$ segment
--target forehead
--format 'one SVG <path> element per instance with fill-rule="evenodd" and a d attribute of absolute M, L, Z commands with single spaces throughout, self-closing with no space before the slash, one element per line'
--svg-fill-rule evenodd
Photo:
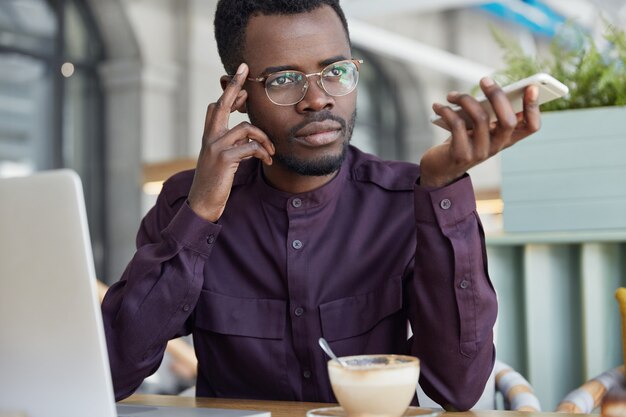
<path fill-rule="evenodd" d="M 318 69 L 319 63 L 332 57 L 339 56 L 350 58 L 350 49 L 345 30 L 336 12 L 330 6 L 322 6 L 310 12 L 288 15 L 259 15 L 251 18 L 247 26 L 244 50 L 244 59 L 250 67 L 250 74 L 256 74 L 269 67 L 288 66 L 298 69 L 309 71 Z"/>

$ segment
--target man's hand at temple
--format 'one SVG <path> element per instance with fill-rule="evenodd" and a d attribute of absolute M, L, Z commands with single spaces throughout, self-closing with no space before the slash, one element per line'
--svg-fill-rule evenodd
<path fill-rule="evenodd" d="M 244 106 L 248 94 L 242 87 L 246 80 L 248 69 L 247 65 L 241 64 L 237 72 L 226 84 L 224 92 L 217 102 L 210 104 L 207 110 L 201 150 L 199 156 L 193 182 L 188 198 L 190 206 L 195 213 L 209 221 L 216 222 L 223 212 L 230 193 L 234 177 L 241 161 L 253 157 L 257 158 L 268 164 L 272 164 L 272 156 L 275 151 L 274 146 L 263 131 L 247 122 L 243 122 L 229 130 L 228 126 L 230 113 Z"/>

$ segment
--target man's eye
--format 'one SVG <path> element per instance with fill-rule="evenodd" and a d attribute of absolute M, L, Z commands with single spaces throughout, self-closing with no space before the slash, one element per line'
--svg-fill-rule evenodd
<path fill-rule="evenodd" d="M 299 82 L 299 74 L 289 73 L 285 73 L 287 74 L 282 74 L 275 77 L 270 80 L 269 85 L 271 87 L 287 87 Z"/>
<path fill-rule="evenodd" d="M 332 68 L 324 75 L 327 77 L 333 78 L 334 77 L 340 77 L 346 74 L 347 70 L 345 67 L 341 66 L 336 66 Z"/>

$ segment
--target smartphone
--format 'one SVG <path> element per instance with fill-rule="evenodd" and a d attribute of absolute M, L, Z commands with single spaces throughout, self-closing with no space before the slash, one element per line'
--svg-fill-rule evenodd
<path fill-rule="evenodd" d="M 512 105 L 514 112 L 518 113 L 523 111 L 523 99 L 525 88 L 531 85 L 537 85 L 539 89 L 538 101 L 540 105 L 561 97 L 568 93 L 568 87 L 550 75 L 545 73 L 538 73 L 531 76 L 515 82 L 502 88 Z M 477 99 L 488 114 L 491 122 L 498 120 L 489 102 L 485 96 L 481 94 Z M 471 129 L 473 125 L 472 120 L 466 112 L 459 106 L 451 106 L 452 110 L 454 111 L 465 120 L 467 128 Z M 440 116 L 436 115 L 431 117 L 430 122 L 447 130 L 451 130 Z"/>

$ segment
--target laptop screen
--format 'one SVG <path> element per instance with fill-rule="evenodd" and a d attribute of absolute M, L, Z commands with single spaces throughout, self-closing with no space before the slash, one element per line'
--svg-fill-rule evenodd
<path fill-rule="evenodd" d="M 2 340 L 0 344 L 0 385 L 1 398 L 0 409 L 20 411 L 31 417 L 48 416 L 66 417 L 84 415 L 103 417 L 115 417 L 114 400 L 100 309 L 95 290 L 95 275 L 81 184 L 78 175 L 68 169 L 37 174 L 27 177 L 0 180 L 0 329 Z"/>
<path fill-rule="evenodd" d="M 100 307 L 96 291 L 96 281 L 82 188 L 78 175 L 70 170 L 57 170 L 20 178 L 0 179 L 0 413 L 7 411 L 22 413 L 30 417 L 110 417 L 135 416 L 149 417 L 156 416 L 187 417 L 197 416 L 220 417 L 269 417 L 270 413 L 245 410 L 200 409 L 179 407 L 157 407 L 119 404 L 116 412 Z"/>

